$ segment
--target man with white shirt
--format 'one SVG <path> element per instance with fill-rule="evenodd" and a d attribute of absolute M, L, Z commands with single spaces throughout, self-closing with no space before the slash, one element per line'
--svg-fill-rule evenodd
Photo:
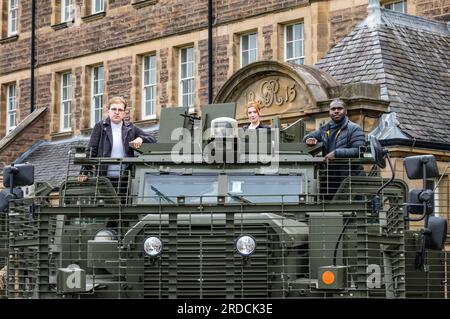
<path fill-rule="evenodd" d="M 141 129 L 131 123 L 125 123 L 124 118 L 127 104 L 124 98 L 120 97 L 113 97 L 109 100 L 108 107 L 108 118 L 99 122 L 94 126 L 88 146 L 91 157 L 112 157 L 116 158 L 133 157 L 134 153 L 133 149 L 129 146 L 130 144 L 135 148 L 139 148 L 144 142 L 149 143 L 156 143 L 155 137 L 146 133 Z M 110 177 L 112 181 L 119 178 L 121 174 L 127 167 L 120 167 L 120 165 L 103 165 L 99 168 L 98 175 Z M 78 182 L 83 182 L 88 179 L 88 175 L 94 173 L 92 166 L 83 166 L 78 177 Z"/>

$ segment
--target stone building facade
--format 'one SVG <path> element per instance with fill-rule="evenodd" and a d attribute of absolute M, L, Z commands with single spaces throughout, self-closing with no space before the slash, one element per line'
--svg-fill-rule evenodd
<path fill-rule="evenodd" d="M 204 0 L 69 0 L 36 1 L 36 32 L 35 111 L 30 115 L 31 0 L 0 0 L 0 110 L 0 168 L 16 159 L 40 141 L 58 141 L 88 134 L 105 109 L 108 98 L 120 94 L 129 100 L 128 118 L 142 127 L 157 126 L 161 108 L 188 104 L 200 113 L 202 105 L 208 104 L 208 1 Z M 307 65 L 314 65 L 360 22 L 367 16 L 368 0 L 289 0 L 271 1 L 213 0 L 213 67 L 214 71 L 213 94 L 215 99 L 225 83 L 242 69 L 246 61 L 273 61 L 284 62 L 288 60 Z M 448 21 L 450 17 L 450 3 L 440 0 L 382 0 L 382 4 L 392 9 L 439 21 Z M 307 125 L 308 131 L 327 118 L 325 106 L 318 112 Z M 285 123 L 303 115 L 297 112 L 282 117 Z M 365 132 L 369 132 L 377 122 L 369 116 Z M 374 107 L 368 104 L 357 108 L 369 114 Z M 371 115 L 377 117 L 387 108 L 381 101 L 381 108 Z M 293 49 L 288 53 L 288 41 Z M 273 113 L 263 117 L 268 121 Z"/>
<path fill-rule="evenodd" d="M 80 134 L 93 126 L 93 72 L 101 69 L 102 107 L 112 95 L 122 95 L 130 100 L 130 117 L 132 121 L 143 124 L 156 122 L 161 108 L 182 105 L 180 94 L 180 56 L 185 48 L 193 48 L 193 80 L 195 87 L 193 106 L 197 108 L 208 103 L 207 1 L 163 0 L 103 0 L 101 8 L 94 8 L 99 3 L 85 0 L 36 2 L 36 80 L 35 108 L 48 108 L 41 120 L 46 130 L 32 139 L 60 139 Z M 241 41 L 246 41 L 247 34 L 256 34 L 256 60 L 286 61 L 286 27 L 295 24 L 302 26 L 302 35 L 296 39 L 302 42 L 301 56 L 305 65 L 314 65 L 340 39 L 367 14 L 367 0 L 346 1 L 342 0 L 314 1 L 304 0 L 266 1 L 213 1 L 215 19 L 213 32 L 214 54 L 214 96 L 224 82 L 241 67 Z M 8 99 L 12 84 L 15 88 L 15 125 L 24 120 L 30 114 L 30 72 L 31 0 L 1 0 L 2 13 L 0 23 L 1 27 L 0 52 L 0 138 L 6 136 L 11 126 L 7 120 L 9 112 Z M 407 0 L 407 12 L 440 20 L 449 18 L 449 5 L 444 1 Z M 156 94 L 153 98 L 151 115 L 143 115 L 143 61 L 150 55 L 156 56 L 154 61 Z M 10 33 L 10 18 L 12 2 L 17 6 L 16 32 Z M 70 74 L 70 96 L 64 99 L 62 95 L 64 74 Z M 72 18 L 64 22 L 62 6 L 71 4 Z M 70 104 L 70 110 L 61 111 L 63 100 Z"/>

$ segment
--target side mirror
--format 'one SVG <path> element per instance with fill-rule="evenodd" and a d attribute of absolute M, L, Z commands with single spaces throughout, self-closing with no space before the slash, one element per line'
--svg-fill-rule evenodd
<path fill-rule="evenodd" d="M 9 207 L 9 202 L 14 199 L 24 198 L 23 197 L 23 192 L 21 189 L 17 188 L 13 188 L 12 194 L 10 189 L 3 189 L 0 193 L 0 212 L 5 212 Z"/>
<path fill-rule="evenodd" d="M 426 211 L 425 209 L 426 214 L 431 215 L 434 211 L 434 192 L 430 190 L 424 189 L 413 189 L 409 191 L 406 205 L 406 209 L 408 214 L 420 214 L 420 215 L 424 213 L 424 205 L 426 205 Z"/>
<path fill-rule="evenodd" d="M 5 166 L 3 170 L 3 181 L 4 187 L 10 187 L 11 181 L 11 172 L 13 176 L 13 186 L 26 186 L 34 184 L 34 166 L 30 164 L 18 164 L 16 165 Z"/>
<path fill-rule="evenodd" d="M 428 220 L 428 224 L 427 228 L 429 232 L 429 236 L 425 236 L 425 248 L 433 250 L 442 250 L 444 247 L 447 235 L 447 220 L 443 218 L 435 216 L 430 216 Z"/>
<path fill-rule="evenodd" d="M 385 155 L 386 151 L 383 148 L 378 140 L 374 137 L 373 136 L 370 140 L 370 145 L 372 157 L 373 157 L 377 165 L 381 168 L 385 168 L 386 166 L 386 160 Z"/>
<path fill-rule="evenodd" d="M 439 176 L 439 171 L 437 165 L 436 158 L 432 155 L 419 155 L 417 156 L 412 156 L 404 158 L 404 164 L 407 175 L 409 179 L 413 179 L 434 178 Z M 423 176 L 425 172 L 426 176 Z"/>

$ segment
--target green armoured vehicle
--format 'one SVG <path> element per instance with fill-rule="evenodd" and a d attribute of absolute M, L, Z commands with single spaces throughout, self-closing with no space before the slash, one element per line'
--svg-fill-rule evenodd
<path fill-rule="evenodd" d="M 339 190 L 328 192 L 326 185 L 332 171 L 317 153 L 321 146 L 309 147 L 301 142 L 304 132 L 303 121 L 298 121 L 283 130 L 277 118 L 273 120 L 271 130 L 243 131 L 236 126 L 234 104 L 203 106 L 201 119 L 189 114 L 187 108 L 163 109 L 157 144 L 144 144 L 134 159 L 90 158 L 84 149 L 78 148 L 71 153 L 66 178 L 56 195 L 47 183 L 36 183 L 32 194 L 24 197 L 16 186 L 33 184 L 33 167 L 29 165 L 8 166 L 4 171 L 5 187 L 13 186 L 13 195 L 3 190 L 0 201 L 7 213 L 2 214 L 3 229 L 7 229 L 6 243 L 7 281 L 5 293 L 8 298 L 326 298 L 358 297 L 399 298 L 412 297 L 445 298 L 447 290 L 444 251 L 447 225 L 445 220 L 434 216 L 432 204 L 433 192 L 424 188 L 409 191 L 405 182 L 396 178 L 387 179 L 379 176 L 379 167 L 385 168 L 386 160 L 393 169 L 388 154 L 375 139 L 362 148 L 360 158 L 337 161 L 339 168 L 349 170 L 349 176 L 340 182 Z M 426 180 L 438 175 L 436 163 L 432 155 L 406 158 L 405 165 L 409 178 Z M 123 166 L 122 180 L 115 184 L 98 171 L 108 163 Z M 83 184 L 76 180 L 81 165 L 90 165 L 93 173 Z M 420 214 L 415 220 L 424 220 L 423 230 L 409 230 L 410 214 Z M 364 164 L 369 176 L 351 176 L 356 164 Z"/>

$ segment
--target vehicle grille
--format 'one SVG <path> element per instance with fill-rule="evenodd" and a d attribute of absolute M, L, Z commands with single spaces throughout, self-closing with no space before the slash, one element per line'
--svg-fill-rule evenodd
<path fill-rule="evenodd" d="M 177 227 L 177 231 L 171 232 L 167 229 L 161 230 L 158 226 L 145 228 L 143 238 L 150 235 L 158 235 L 163 239 L 164 251 L 158 263 L 152 263 L 150 257 L 144 260 L 144 298 L 151 298 L 264 298 L 270 296 L 269 264 L 271 248 L 269 246 L 270 228 L 265 225 L 245 225 L 245 230 L 237 229 L 227 230 L 225 226 L 212 228 L 204 226 L 194 227 Z M 244 233 L 253 235 L 257 242 L 256 252 L 247 260 L 235 252 L 234 244 L 235 238 Z"/>

